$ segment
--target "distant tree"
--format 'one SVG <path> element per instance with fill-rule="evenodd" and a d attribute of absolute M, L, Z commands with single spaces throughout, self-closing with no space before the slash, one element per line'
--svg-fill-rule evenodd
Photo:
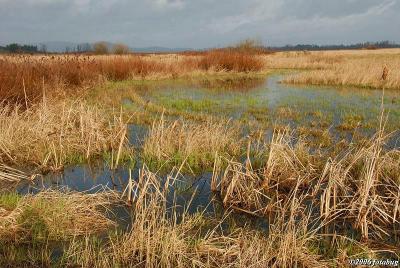
<path fill-rule="evenodd" d="M 82 52 L 82 48 L 81 44 L 78 44 L 76 47 L 76 51 L 79 53 L 80 52 Z"/>
<path fill-rule="evenodd" d="M 106 42 L 98 42 L 93 45 L 93 50 L 95 54 L 108 54 L 109 52 L 108 46 Z"/>
<path fill-rule="evenodd" d="M 378 42 L 366 42 L 362 43 L 352 44 L 344 45 L 346 44 L 334 45 L 310 45 L 304 44 L 292 45 L 288 45 L 281 47 L 272 47 L 269 49 L 276 50 L 288 51 L 292 50 L 294 51 L 317 50 L 329 50 L 352 49 L 367 49 L 390 48 L 399 48 L 400 44 L 396 44 L 395 42 L 385 41 L 382 41 Z"/>
<path fill-rule="evenodd" d="M 256 48 L 260 48 L 263 47 L 262 41 L 258 39 L 247 39 L 240 41 L 235 47 L 241 50 L 251 50 Z"/>
<path fill-rule="evenodd" d="M 20 45 L 16 43 L 11 43 L 13 44 L 8 44 L 5 48 L 6 51 L 10 53 L 22 53 L 26 52 L 31 53 L 37 53 L 38 51 L 38 50 L 37 46 L 29 45 Z"/>
<path fill-rule="evenodd" d="M 127 54 L 131 51 L 130 50 L 128 46 L 122 43 L 118 43 L 113 46 L 113 53 L 118 55 Z"/>
<path fill-rule="evenodd" d="M 16 43 L 11 43 L 13 44 L 9 44 L 6 46 L 6 50 L 11 53 L 16 53 L 20 52 L 20 46 Z"/>

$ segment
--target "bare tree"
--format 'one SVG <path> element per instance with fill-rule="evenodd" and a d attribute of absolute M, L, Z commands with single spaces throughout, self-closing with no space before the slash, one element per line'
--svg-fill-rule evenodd
<path fill-rule="evenodd" d="M 120 55 L 124 54 L 128 54 L 130 51 L 129 47 L 126 45 L 122 43 L 118 43 L 113 46 L 113 53 L 116 54 Z"/>
<path fill-rule="evenodd" d="M 93 50 L 95 54 L 107 54 L 109 53 L 109 49 L 107 43 L 105 42 L 98 42 L 93 45 Z"/>

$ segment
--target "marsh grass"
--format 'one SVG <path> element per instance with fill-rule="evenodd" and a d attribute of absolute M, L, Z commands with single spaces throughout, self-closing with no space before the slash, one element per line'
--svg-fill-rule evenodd
<path fill-rule="evenodd" d="M 112 221 L 105 216 L 107 211 L 112 203 L 116 203 L 118 199 L 117 194 L 111 191 L 99 192 L 94 194 L 73 192 L 61 190 L 47 190 L 34 195 L 27 195 L 23 196 L 13 193 L 5 193 L 1 194 L 1 214 L 2 220 L 0 232 L 2 239 L 11 239 L 18 241 L 25 239 L 29 237 L 34 240 L 58 240 L 81 235 L 101 232 L 115 225 Z M 16 231 L 10 236 L 10 229 Z"/>
<path fill-rule="evenodd" d="M 99 108 L 87 105 L 81 100 L 62 100 L 52 99 L 44 100 L 28 109 L 24 109 L 19 106 L 14 107 L 8 104 L 2 104 L 0 111 L 0 162 L 16 165 L 28 164 L 44 170 L 60 170 L 67 164 L 87 161 L 93 157 L 99 157 L 105 152 L 115 152 L 116 156 L 129 151 L 126 138 L 126 125 L 119 114 L 109 115 Z"/>
<path fill-rule="evenodd" d="M 61 250 L 63 243 L 75 238 L 87 235 L 100 234 L 106 232 L 117 225 L 109 218 L 108 214 L 111 204 L 116 204 L 120 202 L 116 193 L 111 191 L 104 191 L 91 194 L 74 192 L 63 189 L 57 190 L 49 190 L 43 191 L 35 195 L 27 195 L 23 196 L 15 193 L 4 193 L 0 195 L 0 263 L 3 267 L 41 265 L 49 266 L 54 263 L 53 251 Z"/>
<path fill-rule="evenodd" d="M 282 131 L 276 130 L 270 142 L 264 145 L 255 132 L 248 144 L 247 161 L 237 162 L 216 153 L 211 187 L 220 197 L 225 210 L 222 214 L 209 215 L 205 211 L 189 212 L 192 199 L 178 206 L 176 199 L 176 183 L 185 178 L 182 174 L 186 158 L 180 163 L 180 168 L 172 168 L 170 173 L 162 176 L 152 172 L 144 165 L 139 171 L 137 179 L 131 176 L 122 197 L 126 199 L 132 210 L 132 222 L 127 232 L 111 232 L 101 238 L 93 234 L 107 229 L 106 225 L 115 226 L 105 218 L 104 209 L 97 210 L 92 206 L 107 207 L 107 200 L 115 200 L 114 192 L 106 201 L 96 195 L 90 196 L 86 193 L 63 194 L 56 192 L 44 192 L 38 195 L 24 197 L 13 194 L 3 195 L 0 201 L 3 223 L 16 228 L 2 228 L 3 237 L 33 237 L 40 242 L 45 237 L 68 240 L 62 249 L 62 256 L 56 262 L 63 266 L 102 267 L 142 265 L 148 267 L 219 267 L 223 266 L 242 267 L 326 267 L 348 265 L 348 259 L 357 257 L 376 258 L 383 256 L 397 256 L 398 252 L 389 245 L 374 250 L 373 241 L 382 240 L 398 228 L 399 180 L 399 152 L 394 150 L 387 152 L 382 149 L 386 136 L 379 132 L 366 144 L 350 147 L 330 158 L 320 155 L 318 151 L 309 151 L 304 141 L 292 138 L 293 133 L 287 129 Z M 244 223 L 240 226 L 229 220 L 236 213 L 244 213 L 268 220 L 267 230 L 255 229 Z M 49 245 L 48 250 L 32 249 L 35 263 L 47 262 L 51 264 L 56 261 L 50 257 L 54 246 Z M 255 169 L 250 157 L 251 150 L 267 150 L 264 165 Z M 162 120 L 155 122 L 161 132 L 166 132 L 175 123 L 168 123 Z M 9 246 L 8 251 L 3 248 L 4 255 L 9 261 L 15 249 Z M 352 224 L 353 233 L 348 235 L 348 226 Z M 63 215 L 57 216 L 60 211 L 69 211 Z M 80 217 L 73 220 L 69 217 Z"/>
<path fill-rule="evenodd" d="M 211 50 L 204 55 L 199 62 L 199 67 L 204 70 L 223 71 L 248 72 L 254 72 L 261 71 L 264 66 L 262 59 L 256 55 L 251 54 L 247 53 L 242 53 L 238 51 L 226 50 Z"/>
<path fill-rule="evenodd" d="M 190 202 L 182 209 L 174 203 L 170 204 L 167 197 L 177 179 L 180 169 L 176 170 L 164 179 L 159 178 L 156 174 L 143 167 L 139 173 L 138 179 L 130 189 L 133 197 L 132 206 L 134 213 L 132 228 L 129 232 L 122 235 L 109 237 L 109 241 L 101 246 L 91 239 L 75 240 L 65 252 L 63 260 L 65 265 L 79 265 L 85 267 L 109 267 L 113 265 L 129 266 L 140 265 L 148 267 L 219 267 L 223 266 L 244 267 L 251 265 L 257 267 L 323 267 L 327 265 L 321 260 L 319 255 L 315 254 L 307 247 L 310 243 L 318 240 L 314 233 L 307 230 L 308 217 L 304 217 L 299 223 L 292 216 L 288 222 L 285 218 L 291 214 L 290 208 L 298 209 L 297 205 L 289 206 L 296 201 L 286 203 L 280 211 L 280 215 L 271 225 L 268 237 L 261 231 L 252 230 L 246 226 L 242 227 L 237 227 L 231 230 L 222 227 L 230 213 L 224 215 L 219 219 L 211 218 L 203 212 L 191 214 L 187 213 Z"/>
<path fill-rule="evenodd" d="M 297 55 L 292 53 L 273 55 L 269 62 L 273 66 L 287 68 L 304 68 L 312 70 L 290 75 L 283 82 L 289 83 L 323 85 L 350 86 L 368 88 L 375 88 L 400 89 L 400 76 L 399 69 L 400 63 L 397 49 L 381 50 L 374 52 L 359 51 L 327 52 L 314 52 L 307 54 Z"/>
<path fill-rule="evenodd" d="M 399 176 L 395 174 L 398 170 L 397 166 L 399 155 L 398 150 L 384 150 L 384 144 L 389 136 L 385 134 L 383 124 L 373 137 L 362 143 L 354 143 L 343 149 L 326 154 L 318 150 L 310 151 L 308 146 L 300 139 L 293 139 L 288 131 L 275 131 L 270 144 L 264 147 L 268 150 L 268 158 L 263 168 L 254 170 L 249 159 L 244 164 L 226 160 L 228 164 L 224 170 L 220 168 L 221 159 L 216 161 L 212 183 L 212 189 L 220 193 L 225 207 L 231 206 L 237 210 L 251 214 L 262 215 L 268 214 L 276 209 L 275 206 L 286 200 L 294 189 L 298 189 L 305 200 L 319 212 L 316 216 L 336 227 L 336 231 L 349 225 L 360 234 L 363 240 L 380 240 L 388 237 L 399 228 L 399 198 L 400 194 L 398 184 Z"/>
<path fill-rule="evenodd" d="M 227 121 L 228 122 L 220 121 L 218 122 L 208 121 L 200 123 L 190 123 L 180 120 L 169 122 L 162 117 L 154 122 L 143 144 L 143 157 L 147 163 L 155 163 L 159 166 L 164 164 L 177 166 L 184 162 L 188 169 L 199 169 L 203 170 L 212 167 L 215 153 L 229 156 L 234 156 L 240 154 L 240 129 L 233 122 Z"/>
<path fill-rule="evenodd" d="M 141 79 L 170 78 L 175 79 L 186 75 L 228 72 L 259 72 L 263 70 L 263 60 L 256 56 L 240 52 L 215 52 L 211 51 L 199 56 L 167 55 L 139 56 L 135 55 L 113 56 L 72 56 L 68 55 L 46 56 L 1 56 L 0 61 L 0 99 L 13 103 L 22 103 L 29 104 L 40 99 L 46 90 L 48 95 L 82 94 L 89 88 L 107 81 L 120 81 L 130 79 Z"/>
<path fill-rule="evenodd" d="M 17 183 L 23 180 L 29 180 L 34 178 L 34 176 L 30 176 L 26 174 L 26 173 L 16 169 L 10 167 L 3 164 L 0 164 L 0 182 L 4 182 Z"/>

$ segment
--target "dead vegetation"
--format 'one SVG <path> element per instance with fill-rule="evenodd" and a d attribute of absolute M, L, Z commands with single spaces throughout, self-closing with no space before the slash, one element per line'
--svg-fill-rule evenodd
<path fill-rule="evenodd" d="M 247 53 L 224 51 L 211 51 L 199 56 L 167 55 L 160 55 L 140 56 L 136 55 L 112 56 L 74 56 L 68 55 L 46 56 L 29 56 L 25 55 L 11 56 L 1 56 L 0 61 L 0 99 L 9 101 L 22 103 L 36 101 L 42 97 L 44 90 L 48 95 L 73 94 L 82 93 L 84 89 L 107 80 L 116 81 L 131 79 L 150 79 L 155 77 L 174 78 L 186 75 L 222 72 L 259 72 L 263 70 L 263 59 Z"/>
<path fill-rule="evenodd" d="M 377 134 L 366 143 L 361 146 L 352 145 L 348 148 L 328 157 L 320 156 L 318 152 L 311 153 L 299 140 L 294 146 L 283 132 L 275 132 L 269 147 L 268 159 L 264 167 L 258 170 L 253 170 L 249 160 L 244 164 L 233 162 L 227 159 L 227 166 L 224 170 L 220 168 L 221 159 L 216 162 L 212 184 L 212 188 L 220 193 L 225 207 L 232 207 L 237 210 L 255 215 L 269 215 L 277 210 L 296 190 L 310 206 L 314 206 L 319 212 L 314 215 L 323 222 L 327 222 L 337 232 L 350 226 L 359 233 L 364 241 L 370 239 L 379 241 L 391 236 L 393 230 L 399 230 L 400 225 L 399 206 L 400 198 L 399 177 L 395 173 L 400 171 L 397 165 L 400 154 L 399 150 L 383 150 L 386 137 L 381 129 Z"/>
<path fill-rule="evenodd" d="M 65 263 L 69 265 L 79 265 L 85 267 L 109 267 L 116 264 L 127 266 L 142 265 L 148 267 L 219 267 L 223 266 L 242 267 L 252 266 L 257 267 L 322 267 L 326 265 L 319 257 L 310 250 L 309 245 L 317 238 L 314 233 L 307 230 L 308 217 L 303 218 L 301 222 L 296 222 L 293 216 L 288 222 L 286 218 L 296 206 L 288 206 L 293 202 L 289 202 L 282 207 L 281 214 L 270 226 L 269 235 L 265 237 L 262 232 L 252 230 L 247 227 L 237 228 L 231 231 L 221 228 L 229 214 L 224 215 L 220 220 L 209 218 L 202 212 L 190 215 L 185 208 L 178 218 L 178 207 L 174 205 L 168 205 L 166 197 L 171 190 L 177 178 L 177 174 L 168 176 L 165 181 L 149 171 L 145 167 L 140 171 L 138 180 L 133 182 L 130 191 L 133 197 L 132 203 L 134 214 L 132 229 L 122 236 L 112 240 L 103 247 L 96 248 L 93 243 L 83 241 L 71 244 L 65 255 Z"/>
<path fill-rule="evenodd" d="M 118 114 L 110 116 L 99 108 L 87 105 L 79 99 L 66 101 L 52 99 L 52 101 L 43 100 L 27 109 L 20 106 L 13 106 L 9 104 L 2 104 L 0 110 L 0 162 L 18 166 L 28 164 L 43 170 L 61 170 L 65 164 L 86 161 L 94 157 L 100 157 L 107 153 L 115 155 L 128 152 L 126 137 L 126 125 Z M 118 148 L 122 139 L 123 151 Z"/>
<path fill-rule="evenodd" d="M 164 164 L 169 161 L 169 166 L 175 166 L 184 163 L 188 164 L 189 168 L 210 168 L 214 160 L 215 153 L 225 154 L 233 156 L 240 154 L 240 128 L 231 122 L 215 121 L 208 121 L 197 124 L 195 123 L 187 123 L 181 120 L 170 122 L 166 121 L 162 115 L 160 120 L 155 120 L 143 144 L 143 156 L 147 163 L 156 162 L 160 165 Z"/>
<path fill-rule="evenodd" d="M 400 89 L 400 61 L 398 49 L 386 49 L 388 50 L 366 51 L 352 51 L 314 52 L 303 53 L 299 52 L 293 52 L 279 53 L 266 57 L 266 66 L 272 68 L 309 69 L 306 71 L 289 75 L 283 82 L 290 83 L 324 85 L 347 86 L 373 88 Z"/>
<path fill-rule="evenodd" d="M 34 195 L 29 195 L 21 196 L 17 194 L 9 193 L 2 194 L 0 205 L 0 215 L 1 219 L 0 228 L 0 238 L 2 242 L 9 240 L 20 241 L 29 238 L 34 239 L 48 239 L 55 240 L 64 239 L 87 234 L 92 234 L 104 231 L 115 224 L 105 216 L 110 205 L 118 200 L 116 193 L 109 191 L 100 192 L 96 194 L 72 192 L 60 190 L 47 190 Z"/>

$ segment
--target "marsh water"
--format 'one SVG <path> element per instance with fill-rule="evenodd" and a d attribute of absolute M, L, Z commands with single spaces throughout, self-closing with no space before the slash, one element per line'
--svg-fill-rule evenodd
<path fill-rule="evenodd" d="M 355 129 L 343 130 L 337 128 L 345 121 L 354 118 L 366 122 L 360 128 L 362 133 L 367 136 L 372 135 L 377 126 L 378 119 L 381 113 L 381 105 L 383 99 L 384 108 L 388 115 L 387 126 L 394 133 L 388 143 L 389 148 L 400 148 L 400 93 L 395 91 L 385 91 L 383 96 L 383 90 L 288 85 L 281 82 L 283 75 L 273 75 L 265 78 L 252 81 L 250 86 L 246 83 L 232 85 L 231 81 L 218 82 L 217 85 L 205 84 L 186 86 L 169 84 L 138 90 L 144 99 L 168 108 L 193 113 L 204 113 L 247 121 L 256 119 L 268 125 L 266 132 L 270 131 L 275 124 L 285 124 L 293 126 L 320 127 L 320 123 L 324 122 L 325 126 L 336 139 L 346 138 L 351 140 Z M 94 163 L 67 167 L 60 173 L 50 173 L 38 179 L 32 184 L 23 184 L 18 187 L 18 191 L 23 194 L 40 191 L 42 189 L 56 187 L 67 187 L 72 190 L 94 192 L 103 189 L 104 187 L 122 192 L 126 188 L 128 177 L 128 168 L 120 168 L 112 171 L 102 160 Z M 177 198 L 178 204 L 187 204 L 196 190 L 196 194 L 190 206 L 190 211 L 204 210 L 210 212 L 215 210 L 219 200 L 213 196 L 210 185 L 211 173 L 208 171 L 198 175 L 188 175 L 175 185 L 174 191 Z M 139 149 L 146 135 L 148 126 L 130 125 L 129 141 Z M 137 178 L 141 163 L 138 159 L 133 170 L 133 178 Z M 122 211 L 120 217 L 125 217 Z"/>

